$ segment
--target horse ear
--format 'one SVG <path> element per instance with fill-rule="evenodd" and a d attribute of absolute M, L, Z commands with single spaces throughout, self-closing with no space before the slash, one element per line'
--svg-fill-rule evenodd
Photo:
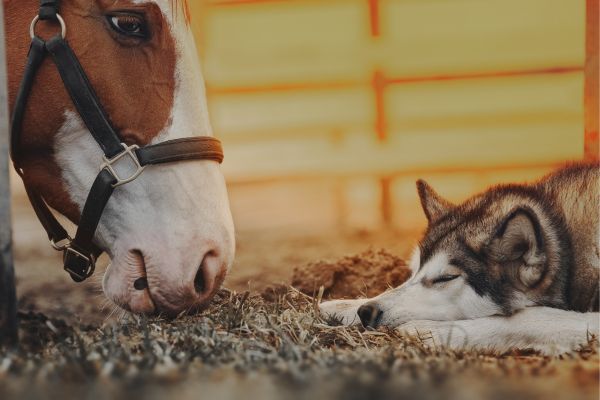
<path fill-rule="evenodd" d="M 519 208 L 509 214 L 499 226 L 490 245 L 490 254 L 493 260 L 503 265 L 517 267 L 516 275 L 523 285 L 530 288 L 540 281 L 546 267 L 546 259 L 544 249 L 544 243 L 541 224 L 532 209 L 525 208 Z"/>
<path fill-rule="evenodd" d="M 451 203 L 444 199 L 438 194 L 435 191 L 432 187 L 423 180 L 418 180 L 416 184 L 422 207 L 427 218 L 430 224 L 449 211 L 453 206 Z"/>

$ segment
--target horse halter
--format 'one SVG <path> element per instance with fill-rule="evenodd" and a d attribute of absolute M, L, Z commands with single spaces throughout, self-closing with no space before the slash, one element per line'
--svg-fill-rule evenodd
<path fill-rule="evenodd" d="M 63 252 L 64 268 L 76 282 L 82 282 L 94 273 L 96 259 L 103 251 L 93 243 L 95 233 L 105 207 L 115 189 L 136 179 L 147 166 L 189 160 L 210 160 L 222 163 L 223 153 L 220 141 L 211 137 L 203 136 L 172 140 L 143 147 L 123 144 L 112 124 L 73 51 L 65 40 L 67 27 L 65 22 L 59 13 L 59 0 L 41 0 L 39 13 L 33 20 L 30 28 L 31 44 L 24 73 L 14 107 L 11 126 L 11 154 L 15 168 L 23 179 L 25 174 L 19 163 L 19 150 L 24 116 L 29 97 L 37 72 L 48 54 L 56 66 L 75 107 L 85 125 L 104 153 L 104 163 L 99 166 L 99 173 L 93 183 L 82 211 L 76 234 L 73 239 L 57 220 L 44 200 L 42 196 L 24 182 L 27 194 L 37 216 L 46 231 L 53 248 Z M 60 23 L 61 33 L 47 41 L 43 40 L 34 33 L 38 21 L 49 21 Z M 128 159 L 130 166 L 135 166 L 135 171 L 123 177 L 116 169 L 117 165 Z"/>

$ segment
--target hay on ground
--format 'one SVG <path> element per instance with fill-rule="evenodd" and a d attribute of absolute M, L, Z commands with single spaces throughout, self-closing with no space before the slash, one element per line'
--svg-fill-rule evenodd
<path fill-rule="evenodd" d="M 294 288 L 288 287 L 272 291 L 269 296 L 220 290 L 210 307 L 197 315 L 185 316 L 172 320 L 127 316 L 116 325 L 75 326 L 37 313 L 21 313 L 21 347 L 17 349 L 0 349 L 0 399 L 41 399 L 67 398 L 120 399 L 138 398 L 155 399 L 176 398 L 180 400 L 203 398 L 328 399 L 435 398 L 587 399 L 597 398 L 599 369 L 598 342 L 593 338 L 577 352 L 558 358 L 542 357 L 533 353 L 507 354 L 500 357 L 478 351 L 452 351 L 388 329 L 368 331 L 360 327 L 331 326 L 318 315 L 316 300 Z M 340 260 L 339 265 L 369 265 L 376 257 L 393 260 L 383 253 L 365 253 L 368 261 L 362 264 L 359 256 Z M 385 265 L 401 265 L 397 260 Z"/>

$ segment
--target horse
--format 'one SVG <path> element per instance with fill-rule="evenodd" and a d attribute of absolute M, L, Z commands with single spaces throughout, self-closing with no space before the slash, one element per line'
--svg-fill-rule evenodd
<path fill-rule="evenodd" d="M 31 201 L 36 210 L 47 205 L 76 224 L 81 223 L 87 202 L 100 202 L 90 191 L 104 166 L 128 170 L 127 163 L 140 162 L 135 155 L 146 146 L 178 142 L 176 162 L 137 168 L 135 177 L 121 186 L 113 185 L 89 237 L 95 247 L 109 255 L 110 262 L 101 281 L 106 298 L 131 313 L 174 316 L 206 306 L 220 287 L 233 262 L 235 251 L 234 227 L 224 177 L 214 157 L 199 157 L 186 161 L 186 141 L 213 136 L 208 114 L 204 84 L 191 27 L 188 0 L 40 0 L 4 0 L 9 104 L 11 111 L 15 108 L 33 37 L 47 40 L 61 34 L 76 57 L 99 103 L 98 110 L 104 111 L 125 149 L 118 157 L 132 158 L 119 165 L 107 159 L 72 97 L 51 57 L 45 57 L 32 80 L 28 101 L 24 106 L 19 139 L 18 169 L 27 189 L 44 201 Z M 75 250 L 70 239 L 64 243 L 53 245 L 69 256 L 90 261 L 91 256 L 86 256 Z M 43 18 L 49 10 L 54 18 Z"/>

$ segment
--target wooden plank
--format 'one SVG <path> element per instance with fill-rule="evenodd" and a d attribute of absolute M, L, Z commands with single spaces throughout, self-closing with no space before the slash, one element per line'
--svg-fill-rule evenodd
<path fill-rule="evenodd" d="M 584 96 L 585 112 L 585 136 L 584 149 L 585 159 L 591 161 L 598 161 L 600 157 L 599 131 L 599 37 L 598 19 L 599 17 L 599 0 L 587 0 L 586 35 L 586 55 L 585 78 L 585 92 Z"/>
<path fill-rule="evenodd" d="M 11 220 L 10 206 L 9 163 L 8 149 L 9 141 L 9 131 L 6 68 L 4 29 L 3 2 L 0 2 L 0 345 L 12 345 L 17 343 L 16 297 L 13 262 L 11 246 Z"/>
<path fill-rule="evenodd" d="M 531 164 L 560 163 L 568 160 L 581 159 L 583 146 L 582 121 L 580 115 L 579 119 L 542 121 L 538 119 L 521 123 L 507 123 L 503 125 L 484 125 L 482 130 L 476 126 L 464 128 L 457 125 L 450 129 L 442 127 L 409 133 L 406 129 L 393 130 L 391 140 L 384 146 L 371 136 L 360 132 L 347 135 L 342 146 L 333 146 L 330 139 L 290 140 L 228 145 L 230 161 L 222 167 L 229 181 L 252 181 L 256 179 L 280 177 L 292 177 L 297 175 L 352 176 L 366 174 L 389 175 L 398 171 L 429 168 L 439 170 L 467 165 L 473 169 L 498 167 L 507 164 L 524 167 Z M 544 146 L 536 145 L 544 142 Z"/>
<path fill-rule="evenodd" d="M 290 0 L 241 6 L 218 7 L 202 1 L 189 2 L 194 19 L 202 19 L 202 27 L 196 30 L 198 40 L 203 46 L 202 59 L 206 81 L 212 87 L 283 86 L 295 82 L 300 77 L 307 82 L 316 82 L 367 80 L 375 67 L 381 68 L 388 76 L 432 75 L 547 68 L 557 66 L 582 66 L 585 46 L 582 38 L 585 34 L 585 1 L 529 0 L 379 1 L 380 35 L 374 41 L 369 21 L 369 8 L 366 0 Z"/>

